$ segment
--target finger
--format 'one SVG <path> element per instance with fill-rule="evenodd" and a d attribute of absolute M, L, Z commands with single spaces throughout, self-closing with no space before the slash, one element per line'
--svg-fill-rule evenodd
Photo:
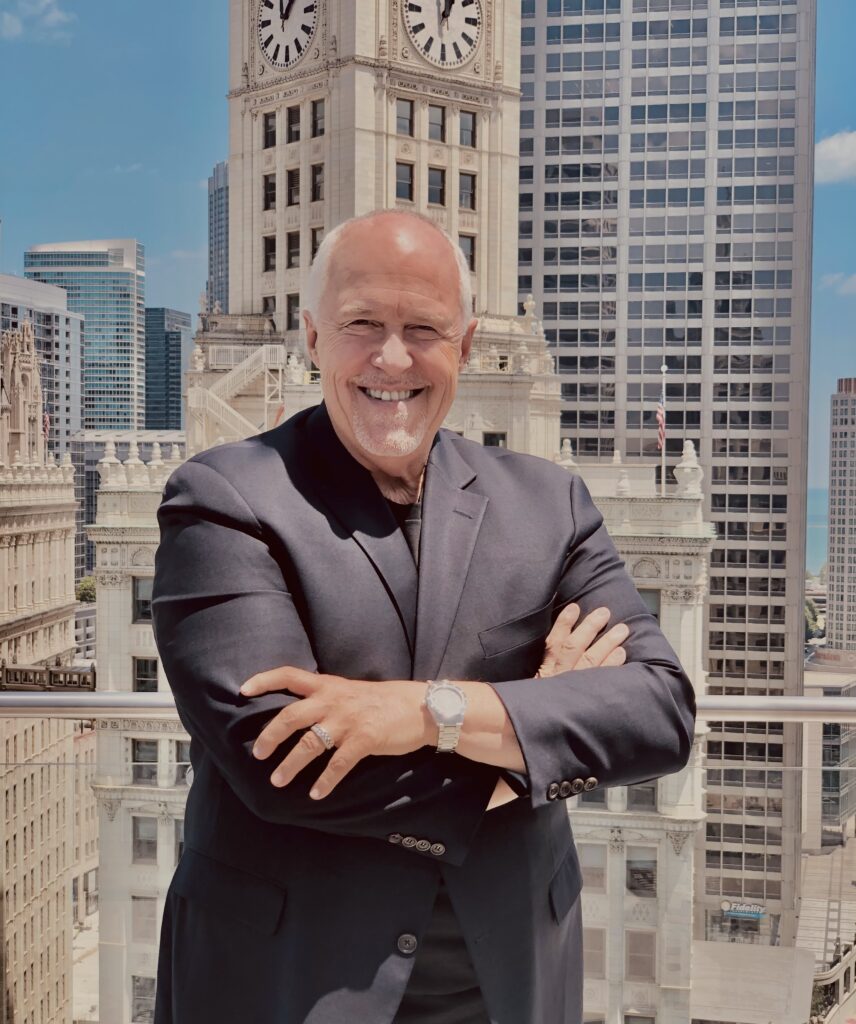
<path fill-rule="evenodd" d="M 608 655 L 601 663 L 601 667 L 619 667 L 625 663 L 626 659 L 626 651 L 624 647 L 619 647 Z"/>
<path fill-rule="evenodd" d="M 553 645 L 562 642 L 573 628 L 580 616 L 580 609 L 579 605 L 575 603 L 571 603 L 563 608 L 556 620 L 545 641 L 545 645 L 548 649 Z"/>
<path fill-rule="evenodd" d="M 575 667 L 579 668 L 590 667 L 597 667 L 603 664 L 605 658 L 623 643 L 629 634 L 629 629 L 625 624 L 619 623 L 601 637 L 582 653 Z"/>
<path fill-rule="evenodd" d="M 271 781 L 275 786 L 280 787 L 287 785 L 312 761 L 326 750 L 323 741 L 310 730 L 306 730 L 301 737 L 271 776 Z"/>
<path fill-rule="evenodd" d="M 599 608 L 588 614 L 571 633 L 567 635 L 559 645 L 555 645 L 550 652 L 556 659 L 558 670 L 566 671 L 575 667 L 583 654 L 593 642 L 598 633 L 608 621 L 610 613 L 607 608 Z"/>
<path fill-rule="evenodd" d="M 253 756 L 259 759 L 265 759 L 296 731 L 307 728 L 316 722 L 324 711 L 320 701 L 311 697 L 294 701 L 284 708 L 267 723 L 258 736 L 253 747 Z"/>
<path fill-rule="evenodd" d="M 333 789 L 355 766 L 364 756 L 360 747 L 354 743 L 350 743 L 335 751 L 324 771 L 318 778 L 310 791 L 310 797 L 314 799 L 324 799 Z"/>
<path fill-rule="evenodd" d="M 314 691 L 321 678 L 317 673 L 310 672 L 293 666 L 280 666 L 273 669 L 257 673 L 245 681 L 240 688 L 240 693 L 245 696 L 253 696 L 265 693 L 287 689 L 296 694 L 302 696 Z"/>

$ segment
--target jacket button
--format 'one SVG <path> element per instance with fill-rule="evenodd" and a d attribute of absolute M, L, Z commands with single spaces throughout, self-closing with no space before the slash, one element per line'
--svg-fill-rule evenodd
<path fill-rule="evenodd" d="M 567 780 L 563 780 L 559 787 L 559 797 L 563 799 L 571 795 L 572 789 L 571 783 Z"/>
<path fill-rule="evenodd" d="M 576 795 L 584 791 L 584 783 L 582 779 L 578 778 L 573 780 L 572 787 L 572 793 Z"/>
<path fill-rule="evenodd" d="M 433 843 L 430 848 L 430 852 L 434 855 L 441 856 L 445 853 L 446 849 L 443 843 Z"/>
<path fill-rule="evenodd" d="M 412 848 L 416 846 L 417 842 L 416 838 L 412 836 L 404 836 L 402 840 L 402 845 L 408 848 Z"/>
<path fill-rule="evenodd" d="M 548 787 L 546 795 L 548 800 L 555 800 L 559 793 L 560 788 L 558 783 L 552 782 Z"/>
<path fill-rule="evenodd" d="M 595 777 L 589 777 L 584 784 L 584 789 L 587 793 L 597 787 L 598 781 Z"/>
<path fill-rule="evenodd" d="M 416 936 L 410 933 L 402 933 L 397 940 L 397 948 L 402 954 L 409 955 L 415 952 L 417 945 L 417 941 Z"/>
<path fill-rule="evenodd" d="M 421 852 L 426 852 L 430 849 L 431 845 L 430 841 L 423 839 L 418 840 L 416 845 L 416 849 Z"/>
<path fill-rule="evenodd" d="M 401 844 L 403 837 L 400 833 L 393 833 L 388 836 L 388 842 L 395 844 Z"/>

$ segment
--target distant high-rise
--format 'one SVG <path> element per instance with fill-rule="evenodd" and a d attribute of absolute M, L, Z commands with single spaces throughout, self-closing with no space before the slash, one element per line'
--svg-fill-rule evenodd
<path fill-rule="evenodd" d="M 84 315 L 86 324 L 83 351 L 83 429 L 117 429 L 142 428 L 145 420 L 144 386 L 145 378 L 145 263 L 143 246 L 132 238 L 51 243 L 31 246 L 24 255 L 25 277 L 64 288 L 68 295 L 68 308 Z"/>
<path fill-rule="evenodd" d="M 814 115 L 815 0 L 749 4 L 735 0 L 522 0 L 521 54 L 519 302 L 532 292 L 562 379 L 562 431 L 578 455 L 660 458 L 658 412 L 665 364 L 665 449 L 668 480 L 686 438 L 695 441 L 706 476 L 707 516 L 718 532 L 711 559 L 707 645 L 708 693 L 758 696 L 802 693 L 806 466 Z M 798 775 L 800 730 L 781 723 L 713 723 L 708 741 L 707 838 L 704 884 L 698 907 L 699 937 L 788 945 L 795 937 L 801 823 Z M 731 902 L 749 901 L 761 908 L 751 920 L 732 913 Z"/>
<path fill-rule="evenodd" d="M 840 378 L 831 402 L 829 481 L 829 521 L 826 630 L 827 648 L 842 652 L 856 652 L 856 546 L 856 439 L 856 377 Z"/>
<path fill-rule="evenodd" d="M 192 342 L 190 314 L 162 307 L 149 308 L 145 312 L 145 353 L 146 361 L 145 382 L 145 426 L 147 430 L 178 430 L 183 428 L 182 389 L 183 374 L 187 368 Z"/>
<path fill-rule="evenodd" d="M 206 291 L 209 310 L 213 310 L 218 302 L 221 312 L 227 313 L 229 309 L 229 188 L 228 160 L 215 165 L 212 175 L 208 178 L 208 277 Z"/>

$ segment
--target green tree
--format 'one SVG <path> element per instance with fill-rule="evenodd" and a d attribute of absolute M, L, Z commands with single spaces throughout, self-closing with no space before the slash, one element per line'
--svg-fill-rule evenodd
<path fill-rule="evenodd" d="M 76 599 L 80 602 L 88 603 L 96 601 L 96 585 L 94 577 L 88 576 L 81 579 L 76 588 Z"/>

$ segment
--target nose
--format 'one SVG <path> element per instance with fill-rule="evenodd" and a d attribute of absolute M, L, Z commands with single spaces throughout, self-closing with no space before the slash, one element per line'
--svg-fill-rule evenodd
<path fill-rule="evenodd" d="M 372 359 L 372 364 L 377 368 L 381 369 L 390 374 L 402 374 L 408 371 L 413 363 L 408 347 L 398 332 L 391 330 L 386 334 L 380 347 Z"/>

